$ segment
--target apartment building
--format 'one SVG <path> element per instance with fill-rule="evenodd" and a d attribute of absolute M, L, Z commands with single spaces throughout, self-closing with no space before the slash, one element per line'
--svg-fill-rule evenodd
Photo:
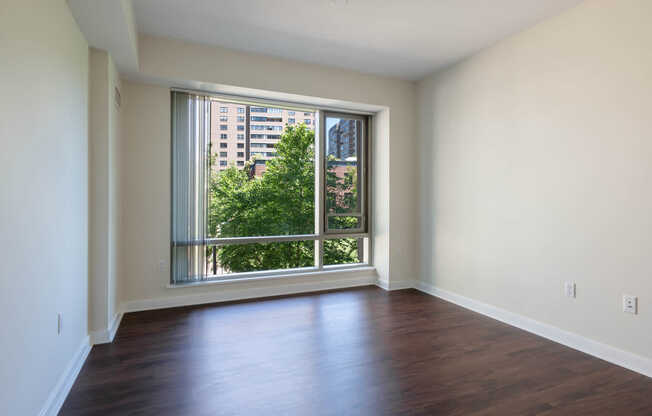
<path fill-rule="evenodd" d="M 211 133 L 210 137 L 211 153 L 213 157 L 213 170 L 217 172 L 224 170 L 231 166 L 243 168 L 247 160 L 256 160 L 254 173 L 257 177 L 264 173 L 266 161 L 276 157 L 275 145 L 280 139 L 286 125 L 295 125 L 303 123 L 310 129 L 314 129 L 315 121 L 315 113 L 274 107 L 253 106 L 235 103 L 212 100 L 211 105 Z"/>

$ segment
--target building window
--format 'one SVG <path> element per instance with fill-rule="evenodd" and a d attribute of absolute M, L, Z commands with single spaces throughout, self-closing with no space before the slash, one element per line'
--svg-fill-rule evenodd
<path fill-rule="evenodd" d="M 220 157 L 222 157 L 226 158 L 227 156 L 227 152 L 220 152 Z"/>
<path fill-rule="evenodd" d="M 267 125 L 251 125 L 251 129 L 254 130 L 258 130 L 277 131 L 282 131 L 284 127 L 283 126 Z"/>
<path fill-rule="evenodd" d="M 238 116 L 237 119 L 238 122 L 244 123 L 245 121 L 245 117 L 243 116 Z"/>
<path fill-rule="evenodd" d="M 311 124 L 311 120 L 309 119 L 305 119 L 304 121 L 306 125 L 310 125 Z"/>
<path fill-rule="evenodd" d="M 220 116 L 220 122 L 228 122 L 228 117 L 226 116 Z"/>
<path fill-rule="evenodd" d="M 244 143 L 237 143 L 236 160 L 228 162 L 225 156 L 227 143 L 220 143 L 219 165 L 211 164 L 210 151 L 210 135 L 195 126 L 210 122 L 210 104 L 216 102 L 226 105 L 232 105 L 201 94 L 190 94 L 174 91 L 172 95 L 172 183 L 171 282 L 176 285 L 231 278 L 235 276 L 256 278 L 259 272 L 282 269 L 284 273 L 320 271 L 333 265 L 347 265 L 353 267 L 368 265 L 371 257 L 367 192 L 368 177 L 367 128 L 369 121 L 366 116 L 320 110 L 317 132 L 307 129 L 258 124 L 256 134 L 275 142 L 259 140 L 251 144 L 256 161 L 245 164 Z M 279 113 L 279 107 L 260 106 L 267 113 Z M 242 105 L 248 115 L 253 109 Z M 238 169 L 226 169 L 234 164 Z"/>
<path fill-rule="evenodd" d="M 251 116 L 251 121 L 266 122 L 282 122 L 282 117 L 273 117 L 255 116 Z"/>
<path fill-rule="evenodd" d="M 288 115 L 290 116 L 294 116 L 295 115 L 295 111 L 288 111 Z"/>
<path fill-rule="evenodd" d="M 296 120 L 295 122 L 295 118 L 289 118 L 288 121 L 289 124 L 295 124 Z"/>
<path fill-rule="evenodd" d="M 226 130 L 228 129 L 228 125 L 223 124 L 221 125 L 220 126 L 220 130 Z"/>
<path fill-rule="evenodd" d="M 245 108 L 243 107 L 238 107 L 238 108 L 237 112 L 241 114 L 245 113 Z"/>
<path fill-rule="evenodd" d="M 238 125 L 237 128 L 238 131 L 244 131 L 245 127 L 244 125 Z"/>
<path fill-rule="evenodd" d="M 228 139 L 228 134 L 224 133 L 221 133 L 220 136 L 221 139 Z"/>
<path fill-rule="evenodd" d="M 220 113 L 227 113 L 228 111 L 228 107 L 220 107 Z"/>
<path fill-rule="evenodd" d="M 237 134 L 237 139 L 240 140 L 244 140 L 245 136 L 244 138 L 244 134 Z"/>

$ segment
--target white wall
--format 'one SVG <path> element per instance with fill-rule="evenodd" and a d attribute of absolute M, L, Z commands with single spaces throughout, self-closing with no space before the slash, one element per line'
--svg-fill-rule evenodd
<path fill-rule="evenodd" d="M 652 357 L 652 198 L 649 190 L 652 179 L 652 47 L 651 2 L 647 0 L 592 0 L 520 34 L 419 83 L 420 132 L 419 141 L 421 184 L 420 278 L 427 283 L 646 357 Z M 639 296 L 640 314 L 635 316 L 621 312 L 621 296 L 625 293 Z M 577 281 L 577 299 L 564 298 L 563 281 Z"/>
<path fill-rule="evenodd" d="M 88 140 L 87 114 L 88 110 L 88 47 L 63 0 L 8 0 L 0 4 L 0 89 L 3 98 L 0 102 L 0 176 L 2 183 L 0 210 L 0 313 L 4 320 L 0 328 L 0 415 L 36 415 L 67 366 L 87 340 Z M 62 334 L 57 336 L 57 312 L 63 315 Z"/>
<path fill-rule="evenodd" d="M 170 40 L 144 36 L 140 41 L 140 73 L 136 82 L 125 83 L 123 171 L 124 200 L 123 211 L 125 215 L 122 226 L 125 242 L 120 274 L 124 284 L 122 295 L 125 301 L 179 296 L 204 291 L 222 291 L 218 286 L 187 289 L 166 289 L 170 272 L 158 270 L 159 260 L 169 261 L 169 174 L 170 120 L 169 85 L 185 85 L 189 82 L 196 82 L 196 88 L 209 88 L 214 85 L 237 87 L 254 91 L 273 92 L 366 104 L 384 108 L 374 124 L 378 139 L 374 149 L 374 183 L 375 235 L 374 260 L 383 281 L 413 280 L 416 274 L 415 190 L 414 145 L 416 135 L 416 119 L 415 114 L 416 92 L 414 83 L 361 74 L 353 72 Z M 142 79 L 159 82 L 159 86 L 143 85 Z"/>
<path fill-rule="evenodd" d="M 90 138 L 90 187 L 91 191 L 89 203 L 90 210 L 89 221 L 89 268 L 90 272 L 89 287 L 90 302 L 89 315 L 89 329 L 96 339 L 106 339 L 106 333 L 117 312 L 117 287 L 118 237 L 120 216 L 120 154 L 119 150 L 121 129 L 120 109 L 115 101 L 115 89 L 121 89 L 119 76 L 111 57 L 107 52 L 92 48 L 90 54 L 90 104 L 89 108 Z"/>

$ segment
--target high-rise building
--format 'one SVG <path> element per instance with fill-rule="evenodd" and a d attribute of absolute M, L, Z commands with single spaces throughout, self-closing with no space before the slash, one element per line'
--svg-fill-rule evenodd
<path fill-rule="evenodd" d="M 340 119 L 337 123 L 330 127 L 328 131 L 328 145 L 327 152 L 328 156 L 332 156 L 339 160 L 345 160 L 349 158 L 357 156 L 356 145 L 356 139 L 358 136 L 358 131 L 360 128 L 360 121 L 352 119 Z"/>
<path fill-rule="evenodd" d="M 295 125 L 303 123 L 310 129 L 314 129 L 315 119 L 315 113 L 272 107 L 254 106 L 213 100 L 211 104 L 211 132 L 210 136 L 211 152 L 213 156 L 213 170 L 218 172 L 230 166 L 244 167 L 246 161 L 253 159 L 257 160 L 255 174 L 259 177 L 264 171 L 264 162 L 276 157 L 275 146 L 278 142 L 286 125 Z"/>

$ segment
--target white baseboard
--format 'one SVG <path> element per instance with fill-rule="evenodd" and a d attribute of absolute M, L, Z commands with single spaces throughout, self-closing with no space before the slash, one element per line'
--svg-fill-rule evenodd
<path fill-rule="evenodd" d="M 123 314 L 120 312 L 116 313 L 110 324 L 109 328 L 101 330 L 91 332 L 90 335 L 91 344 L 94 345 L 112 342 L 119 327 Z"/>
<path fill-rule="evenodd" d="M 652 359 L 640 356 L 561 329 L 497 307 L 438 288 L 426 282 L 421 281 L 417 283 L 416 288 L 421 291 L 508 324 L 593 356 L 652 378 Z"/>
<path fill-rule="evenodd" d="M 415 284 L 413 280 L 403 280 L 387 282 L 386 280 L 382 280 L 378 279 L 375 284 L 379 287 L 387 291 L 390 291 L 414 288 Z"/>
<path fill-rule="evenodd" d="M 300 293 L 334 289 L 374 285 L 377 277 L 375 271 L 363 271 L 352 273 L 348 277 L 336 279 L 325 278 L 304 282 L 285 282 L 269 286 L 226 290 L 161 298 L 136 300 L 124 302 L 120 308 L 123 313 L 167 308 L 221 302 Z"/>
<path fill-rule="evenodd" d="M 79 373 L 91 349 L 90 338 L 86 337 L 72 359 L 66 367 L 55 386 L 50 393 L 44 405 L 39 413 L 39 416 L 56 416 L 59 412 Z"/>

